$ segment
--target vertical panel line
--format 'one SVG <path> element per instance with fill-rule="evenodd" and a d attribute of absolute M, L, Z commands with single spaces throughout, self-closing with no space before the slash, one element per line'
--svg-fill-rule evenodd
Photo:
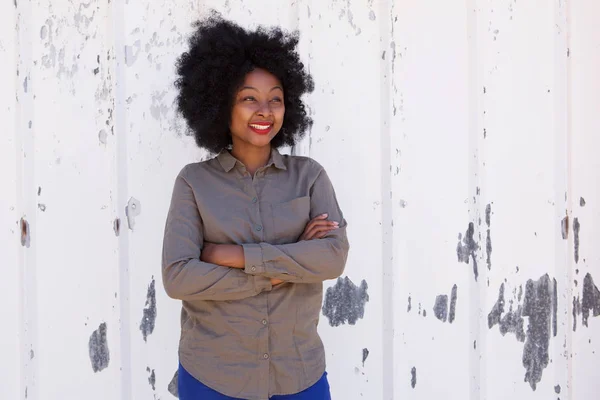
<path fill-rule="evenodd" d="M 114 91 L 114 109 L 116 145 L 116 161 L 117 203 L 118 215 L 122 223 L 122 231 L 118 238 L 119 297 L 120 325 L 119 323 L 120 367 L 120 378 L 121 400 L 132 400 L 131 345 L 130 328 L 131 324 L 130 309 L 130 281 L 129 258 L 130 249 L 129 232 L 126 222 L 125 207 L 127 203 L 128 183 L 128 161 L 126 113 L 127 109 L 125 100 L 126 96 L 125 23 L 125 4 L 121 1 L 112 1 L 111 15 L 112 21 L 112 31 L 114 43 L 114 66 L 115 70 Z"/>
<path fill-rule="evenodd" d="M 393 215 L 391 157 L 391 126 L 392 104 L 391 97 L 393 93 L 393 72 L 391 67 L 392 57 L 387 57 L 388 61 L 383 59 L 380 63 L 380 113 L 381 135 L 380 139 L 381 169 L 381 197 L 382 253 L 382 359 L 383 373 L 382 380 L 383 386 L 382 394 L 384 400 L 394 400 L 394 394 L 394 298 L 393 227 Z M 379 19 L 379 24 L 381 39 L 381 51 L 386 51 L 393 42 L 393 20 L 394 2 L 381 2 L 379 14 L 383 16 L 389 15 L 389 19 L 384 17 Z"/>
<path fill-rule="evenodd" d="M 37 229 L 36 218 L 35 165 L 34 129 L 29 129 L 28 123 L 34 119 L 34 107 L 32 94 L 24 91 L 22 83 L 25 79 L 29 79 L 33 62 L 31 33 L 32 7 L 31 2 L 21 2 L 16 2 L 17 36 L 17 50 L 16 93 L 17 101 L 16 105 L 17 115 L 15 135 L 15 140 L 17 155 L 17 202 L 21 216 L 27 221 L 26 225 L 29 247 L 21 247 L 19 254 L 20 278 L 20 341 L 21 379 L 20 386 L 22 399 L 38 399 L 37 380 L 38 376 L 37 359 L 30 356 L 30 352 L 38 349 L 37 331 L 38 321 L 37 271 L 36 254 L 37 242 L 35 233 Z M 20 222 L 17 229 L 22 230 Z"/>

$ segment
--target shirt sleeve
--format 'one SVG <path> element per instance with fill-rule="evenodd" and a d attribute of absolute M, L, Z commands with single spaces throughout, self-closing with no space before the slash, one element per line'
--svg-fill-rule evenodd
<path fill-rule="evenodd" d="M 346 233 L 347 223 L 341 211 L 331 181 L 322 167 L 310 191 L 310 219 L 327 212 L 328 220 L 339 221 L 339 228 L 331 231 L 323 238 L 287 244 L 273 245 L 268 243 L 248 244 L 243 245 L 245 261 L 245 272 L 253 276 L 260 276 L 279 279 L 290 282 L 303 283 L 313 283 L 336 278 L 343 274 L 349 250 L 349 244 Z"/>
<path fill-rule="evenodd" d="M 162 273 L 164 289 L 170 298 L 188 301 L 201 300 L 236 300 L 254 296 L 265 290 L 271 290 L 272 286 L 269 278 L 262 276 L 247 275 L 243 270 L 225 267 L 201 261 L 200 257 L 203 243 L 203 225 L 194 194 L 192 189 L 185 177 L 186 167 L 176 178 L 166 223 L 163 243 L 162 264 Z"/>

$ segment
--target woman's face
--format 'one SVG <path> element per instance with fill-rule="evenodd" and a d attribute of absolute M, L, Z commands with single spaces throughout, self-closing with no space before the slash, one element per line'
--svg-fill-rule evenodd
<path fill-rule="evenodd" d="M 269 146 L 271 141 L 280 130 L 282 126 L 285 112 L 283 85 L 275 76 L 265 70 L 257 68 L 247 74 L 243 83 L 234 98 L 230 126 L 230 130 L 234 147 L 242 144 L 258 147 Z"/>

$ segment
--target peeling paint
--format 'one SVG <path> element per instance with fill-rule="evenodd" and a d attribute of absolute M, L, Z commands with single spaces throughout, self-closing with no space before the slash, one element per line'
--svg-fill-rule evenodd
<path fill-rule="evenodd" d="M 117 218 L 113 221 L 113 229 L 115 233 L 115 237 L 116 235 L 118 237 L 120 233 L 120 220 L 121 219 Z"/>
<path fill-rule="evenodd" d="M 446 295 L 438 295 L 436 298 L 434 307 L 433 308 L 435 317 L 439 320 L 444 322 L 447 320 L 448 306 L 448 296 Z"/>
<path fill-rule="evenodd" d="M 155 388 L 156 382 L 156 378 L 155 371 L 153 368 L 152 370 L 148 367 L 147 366 L 146 370 L 149 374 L 148 381 L 154 392 L 156 390 L 156 386 Z"/>
<path fill-rule="evenodd" d="M 459 233 L 459 241 L 456 248 L 458 261 L 463 262 L 467 264 L 469 263 L 469 258 L 471 258 L 473 262 L 473 269 L 475 280 L 476 282 L 478 278 L 478 269 L 476 257 L 476 252 L 479 248 L 478 244 L 474 241 L 474 226 L 473 222 L 470 222 L 464 238 L 461 244 L 461 239 L 462 235 Z"/>
<path fill-rule="evenodd" d="M 579 259 L 579 250 L 580 242 L 579 238 L 580 228 L 580 224 L 578 218 L 574 218 L 573 226 L 574 238 L 574 255 L 575 263 L 578 263 Z"/>
<path fill-rule="evenodd" d="M 27 248 L 31 247 L 30 246 L 30 231 L 29 224 L 25 218 L 23 216 L 20 221 L 21 241 L 21 245 Z"/>
<path fill-rule="evenodd" d="M 536 281 L 528 280 L 525 289 L 525 296 L 523 302 L 523 316 L 529 316 L 529 321 L 527 332 L 527 338 L 524 346 L 523 359 L 523 365 L 526 369 L 525 379 L 534 391 L 541 380 L 544 369 L 548 366 L 549 360 L 549 352 L 551 309 L 551 288 L 549 276 L 546 274 Z"/>
<path fill-rule="evenodd" d="M 96 373 L 101 371 L 108 367 L 110 360 L 110 355 L 107 340 L 107 327 L 106 323 L 101 323 L 96 331 L 93 332 L 89 340 L 89 355 L 93 371 Z"/>
<path fill-rule="evenodd" d="M 164 104 L 163 100 L 168 91 L 164 91 L 160 92 L 156 91 L 151 95 L 152 103 L 150 107 L 150 113 L 154 119 L 159 120 L 163 117 L 167 115 L 169 108 Z"/>
<path fill-rule="evenodd" d="M 347 323 L 354 326 L 358 320 L 364 318 L 364 313 L 365 303 L 369 300 L 369 296 L 367 292 L 368 286 L 366 281 L 363 279 L 359 288 L 347 277 L 339 278 L 334 286 L 327 289 L 324 302 L 322 309 L 323 315 L 329 319 L 329 324 L 335 327 Z"/>
<path fill-rule="evenodd" d="M 372 9 L 369 13 L 369 18 L 371 21 L 375 21 L 376 20 L 376 16 L 374 11 Z"/>
<path fill-rule="evenodd" d="M 411 372 L 411 387 L 414 389 L 416 387 L 417 381 L 417 374 L 416 367 L 412 367 Z"/>
<path fill-rule="evenodd" d="M 585 199 L 582 197 L 580 197 L 580 207 L 585 207 L 586 203 Z"/>
<path fill-rule="evenodd" d="M 584 326 L 588 327 L 588 320 L 591 310 L 593 317 L 600 315 L 600 292 L 594 283 L 592 276 L 588 273 L 584 276 L 583 289 L 583 294 L 581 303 L 582 323 Z"/>
<path fill-rule="evenodd" d="M 491 255 L 492 251 L 491 232 L 491 204 L 487 204 L 486 206 L 485 215 L 485 219 L 487 227 L 486 246 L 486 259 L 488 270 L 491 270 Z"/>
<path fill-rule="evenodd" d="M 178 391 L 178 371 L 176 371 L 172 379 L 168 385 L 168 390 L 174 397 L 179 398 Z"/>
<path fill-rule="evenodd" d="M 156 315 L 157 313 L 156 302 L 155 281 L 152 277 L 152 281 L 148 287 L 147 294 L 142 320 L 140 324 L 140 330 L 142 333 L 145 342 L 147 338 L 151 333 L 152 334 L 155 327 Z"/>
<path fill-rule="evenodd" d="M 455 319 L 456 312 L 457 292 L 457 285 L 455 284 L 452 289 L 451 294 L 450 307 L 448 319 L 449 323 L 453 323 Z"/>
<path fill-rule="evenodd" d="M 556 385 L 554 388 L 556 394 L 560 394 L 561 392 L 561 387 L 560 385 Z"/>
<path fill-rule="evenodd" d="M 106 145 L 107 143 L 107 134 L 106 130 L 102 129 L 99 133 L 98 135 L 99 141 L 101 144 Z"/>
<path fill-rule="evenodd" d="M 565 216 L 561 221 L 561 231 L 562 239 L 565 240 L 568 238 L 569 226 L 569 221 L 568 216 Z"/>
<path fill-rule="evenodd" d="M 411 299 L 410 295 L 408 298 L 408 301 L 407 312 L 410 312 L 412 308 Z"/>
<path fill-rule="evenodd" d="M 369 350 L 367 348 L 363 348 L 362 353 L 362 362 L 363 368 L 365 363 L 369 355 Z"/>
<path fill-rule="evenodd" d="M 42 203 L 38 203 L 38 209 L 40 209 L 40 211 L 45 212 L 46 210 L 46 205 Z"/>
<path fill-rule="evenodd" d="M 141 42 L 140 40 L 136 40 L 132 46 L 127 45 L 126 47 L 125 45 L 125 62 L 128 67 L 132 67 L 137 60 L 137 59 L 141 51 Z"/>
<path fill-rule="evenodd" d="M 131 197 L 128 202 L 126 209 L 126 213 L 129 229 L 133 231 L 135 224 L 135 218 L 141 214 L 141 203 L 135 198 Z"/>

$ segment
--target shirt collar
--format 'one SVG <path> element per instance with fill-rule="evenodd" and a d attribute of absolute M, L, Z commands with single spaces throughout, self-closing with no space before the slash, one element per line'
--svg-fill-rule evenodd
<path fill-rule="evenodd" d="M 230 172 L 238 161 L 230 152 L 228 149 L 224 149 L 218 154 L 217 158 L 220 164 L 225 172 Z M 283 170 L 287 169 L 283 160 L 283 157 L 276 148 L 272 148 L 270 158 L 266 165 L 267 167 L 272 165 L 279 169 Z"/>

